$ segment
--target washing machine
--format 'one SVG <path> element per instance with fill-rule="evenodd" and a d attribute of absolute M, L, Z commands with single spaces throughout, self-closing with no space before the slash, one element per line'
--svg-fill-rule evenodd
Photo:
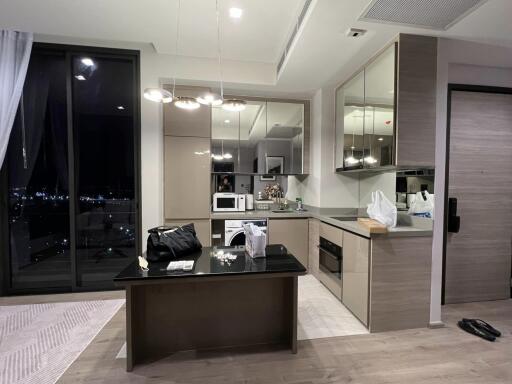
<path fill-rule="evenodd" d="M 225 242 L 225 246 L 245 245 L 245 235 L 244 231 L 243 226 L 249 223 L 251 223 L 257 226 L 265 233 L 267 233 L 267 219 L 252 219 L 250 220 L 225 220 L 225 237 L 224 235 Z"/>

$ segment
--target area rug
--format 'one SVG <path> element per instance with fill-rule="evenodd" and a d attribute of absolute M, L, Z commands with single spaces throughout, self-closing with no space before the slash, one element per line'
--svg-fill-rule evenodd
<path fill-rule="evenodd" d="M 0 306 L 0 383 L 17 384 L 54 384 L 72 363 L 89 344 L 104 326 L 121 307 L 126 300 L 101 300 L 91 301 L 7 306 Z"/>

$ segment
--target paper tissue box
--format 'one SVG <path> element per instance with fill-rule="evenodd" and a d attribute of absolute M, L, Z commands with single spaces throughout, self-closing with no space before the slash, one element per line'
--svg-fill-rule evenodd
<path fill-rule="evenodd" d="M 265 251 L 266 245 L 266 234 L 258 227 L 251 223 L 246 224 L 248 225 L 244 225 L 245 237 L 245 248 L 247 253 L 253 258 L 265 257 L 266 255 Z"/>

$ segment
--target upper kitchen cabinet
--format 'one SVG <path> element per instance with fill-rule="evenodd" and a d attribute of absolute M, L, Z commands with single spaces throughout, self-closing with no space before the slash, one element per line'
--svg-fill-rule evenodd
<path fill-rule="evenodd" d="M 365 93 L 364 108 L 364 153 L 363 161 L 364 167 L 371 168 L 390 166 L 393 165 L 394 112 L 395 76 L 395 63 L 396 47 L 394 43 L 365 68 L 364 95 Z"/>
<path fill-rule="evenodd" d="M 220 108 L 212 108 L 212 140 L 213 172 L 233 172 L 245 174 L 300 174 L 307 173 L 309 164 L 309 102 L 305 101 L 283 100 L 268 100 L 261 98 L 244 98 L 247 104 L 245 110 L 238 112 L 229 112 Z"/>
<path fill-rule="evenodd" d="M 364 83 L 364 70 L 358 73 L 342 87 L 339 88 L 336 93 L 336 139 L 335 144 L 336 158 L 336 168 L 348 170 L 360 169 L 363 167 L 364 147 L 364 95 L 365 90 Z"/>
<path fill-rule="evenodd" d="M 266 125 L 266 134 L 264 139 L 259 143 L 263 146 L 259 151 L 259 168 L 261 173 L 270 174 L 303 174 L 304 123 L 304 103 L 276 102 L 267 102 Z"/>
<path fill-rule="evenodd" d="M 240 152 L 239 148 L 240 142 L 240 113 L 226 110 L 219 106 L 212 107 L 212 138 L 211 142 L 212 172 L 240 172 Z"/>
<path fill-rule="evenodd" d="M 181 109 L 176 107 L 174 103 L 163 104 L 164 122 L 164 134 L 167 135 L 189 137 L 198 137 L 211 138 L 211 108 L 206 106 L 201 106 L 200 108 L 193 110 Z M 177 96 L 185 96 L 195 98 L 205 91 L 209 91 L 208 88 L 188 86 L 176 86 L 175 92 Z M 172 85 L 164 85 L 165 89 L 172 91 Z"/>
<path fill-rule="evenodd" d="M 433 37 L 400 34 L 394 42 L 370 61 L 352 78 L 336 90 L 336 140 L 335 147 L 336 171 L 344 171 L 377 169 L 409 169 L 434 167 L 436 95 L 437 39 Z"/>

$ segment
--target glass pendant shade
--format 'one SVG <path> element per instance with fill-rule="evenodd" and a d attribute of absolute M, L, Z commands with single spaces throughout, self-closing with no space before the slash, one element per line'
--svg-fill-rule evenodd
<path fill-rule="evenodd" d="M 161 103 L 168 103 L 172 102 L 173 98 L 173 97 L 172 93 L 164 89 L 158 88 L 146 88 L 144 91 L 144 98 L 151 101 Z"/>
<path fill-rule="evenodd" d="M 246 106 L 246 102 L 242 100 L 236 99 L 228 99 L 227 101 L 226 99 L 222 105 L 222 109 L 232 112 L 239 112 L 245 110 Z"/>
<path fill-rule="evenodd" d="M 175 102 L 175 106 L 182 109 L 193 110 L 194 110 L 200 107 L 200 105 L 195 99 L 191 97 L 180 96 L 178 97 L 177 97 Z"/>

